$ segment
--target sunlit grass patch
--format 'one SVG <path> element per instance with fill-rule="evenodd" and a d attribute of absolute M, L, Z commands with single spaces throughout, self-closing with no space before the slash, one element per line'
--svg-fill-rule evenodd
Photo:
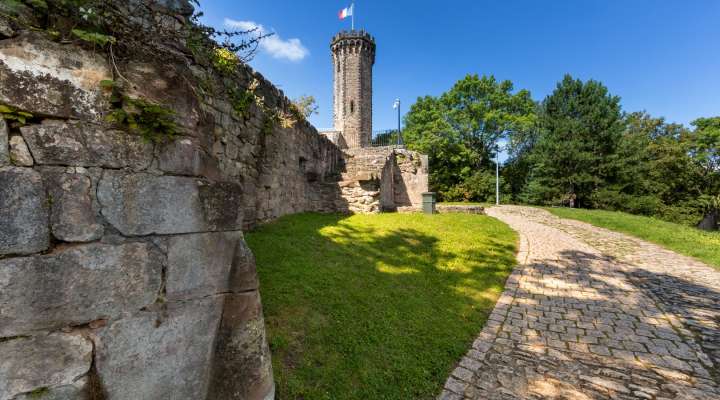
<path fill-rule="evenodd" d="M 720 270 L 720 232 L 707 232 L 688 226 L 668 222 L 649 217 L 633 215 L 620 212 L 562 208 L 547 208 L 550 212 L 560 217 L 574 219 L 589 223 L 593 225 L 628 234 L 657 244 L 682 254 L 696 258 Z"/>
<path fill-rule="evenodd" d="M 487 216 L 460 214 L 389 214 L 352 216 L 301 214 L 283 218 L 248 234 L 246 239 L 256 255 L 279 399 L 431 399 L 437 395 L 453 366 L 469 348 L 502 290 L 505 281 L 515 261 L 517 235 L 504 224 Z"/>

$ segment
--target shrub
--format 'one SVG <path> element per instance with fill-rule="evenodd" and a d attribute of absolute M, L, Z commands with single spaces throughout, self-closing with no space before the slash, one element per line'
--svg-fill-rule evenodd
<path fill-rule="evenodd" d="M 230 75 L 236 70 L 240 63 L 239 57 L 234 53 L 226 48 L 216 48 L 213 53 L 213 57 L 212 61 L 213 65 L 217 70 L 226 75 Z"/>
<path fill-rule="evenodd" d="M 127 96 L 122 96 L 122 103 L 113 111 L 107 116 L 107 120 L 127 127 L 130 132 L 140 134 L 146 141 L 157 143 L 165 141 L 174 137 L 178 134 L 178 128 L 174 120 L 175 112 L 159 104 L 142 99 L 131 98 Z"/>
<path fill-rule="evenodd" d="M 495 202 L 496 190 L 495 173 L 488 171 L 475 172 L 476 173 L 468 178 L 460 184 L 452 186 L 440 192 L 442 201 L 462 201 L 485 202 Z M 501 194 L 505 194 L 509 193 L 509 186 L 505 184 L 504 179 L 500 177 Z"/>

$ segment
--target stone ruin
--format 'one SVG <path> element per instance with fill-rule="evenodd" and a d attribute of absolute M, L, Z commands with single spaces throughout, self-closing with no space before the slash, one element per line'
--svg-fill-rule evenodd
<path fill-rule="evenodd" d="M 343 31 L 336 35 L 331 42 L 334 79 L 333 90 L 333 131 L 320 132 L 343 150 L 345 169 L 341 176 L 342 197 L 347 200 L 349 210 L 356 212 L 369 212 L 419 209 L 422 201 L 422 193 L 428 191 L 428 161 L 427 156 L 395 146 L 372 147 L 372 68 L 374 64 L 376 48 L 375 39 L 365 31 Z"/>
<path fill-rule="evenodd" d="M 251 105 L 245 117 L 239 117 L 224 94 L 196 96 L 191 85 L 163 60 L 130 59 L 117 66 L 127 80 L 134 83 L 130 95 L 172 108 L 180 133 L 175 139 L 158 143 L 148 142 L 105 121 L 111 105 L 101 83 L 114 77 L 107 55 L 76 43 L 56 42 L 45 32 L 25 28 L 18 21 L 34 18 L 30 9 L 17 2 L 12 19 L 0 12 L 0 105 L 32 115 L 22 124 L 0 120 L 0 400 L 36 399 L 273 399 L 274 386 L 253 255 L 243 239 L 243 231 L 286 214 L 302 212 L 375 212 L 420 206 L 420 193 L 427 191 L 427 162 L 424 156 L 401 148 L 366 148 L 371 127 L 371 93 L 350 91 L 350 80 L 370 88 L 368 61 L 340 66 L 358 77 L 346 80 L 350 114 L 335 135 L 322 135 L 304 120 L 290 126 L 275 124 L 268 133 L 265 113 L 287 110 L 291 103 L 275 86 L 243 64 L 234 77 L 244 87 L 252 86 L 269 109 Z M 218 78 L 209 66 L 192 64 L 187 67 L 198 82 Z M 187 14 L 187 3 L 175 0 L 166 2 L 181 21 Z M 342 50 L 355 51 L 352 44 Z"/>

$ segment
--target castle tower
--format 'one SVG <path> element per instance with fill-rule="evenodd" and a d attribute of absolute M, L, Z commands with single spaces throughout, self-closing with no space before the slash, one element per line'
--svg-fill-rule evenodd
<path fill-rule="evenodd" d="M 333 95 L 334 105 L 334 130 L 341 132 L 349 148 L 365 147 L 370 145 L 372 134 L 372 69 L 375 59 L 375 51 L 376 47 L 374 38 L 364 31 L 342 31 L 333 38 L 331 45 L 334 75 L 334 91 Z"/>

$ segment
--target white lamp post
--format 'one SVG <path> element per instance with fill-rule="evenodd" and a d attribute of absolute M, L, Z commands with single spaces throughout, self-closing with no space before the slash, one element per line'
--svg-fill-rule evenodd
<path fill-rule="evenodd" d="M 496 205 L 500 205 L 500 194 L 499 175 L 499 155 L 500 149 L 498 145 L 496 152 Z"/>

